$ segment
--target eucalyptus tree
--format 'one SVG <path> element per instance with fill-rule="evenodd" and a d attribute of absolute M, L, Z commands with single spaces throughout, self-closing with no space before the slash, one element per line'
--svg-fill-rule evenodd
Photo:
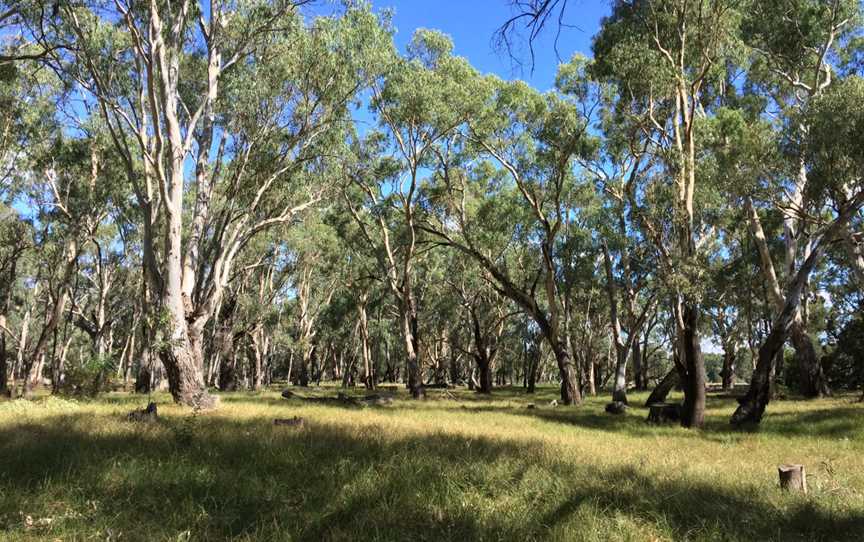
<path fill-rule="evenodd" d="M 809 213 L 813 216 L 812 246 L 806 258 L 797 268 L 792 280 L 787 287 L 783 308 L 773 319 L 770 332 L 759 349 L 757 362 L 747 394 L 742 399 L 731 420 L 736 425 L 759 423 L 770 399 L 770 376 L 775 358 L 788 336 L 801 302 L 802 294 L 813 270 L 820 262 L 831 244 L 842 239 L 851 219 L 859 213 L 864 205 L 864 178 L 861 174 L 864 162 L 860 144 L 864 122 L 864 78 L 851 76 L 834 85 L 812 103 L 802 120 L 810 128 L 803 152 L 810 179 Z"/>
<path fill-rule="evenodd" d="M 578 200 L 587 195 L 577 181 L 574 170 L 576 157 L 586 157 L 594 151 L 595 143 L 587 131 L 589 119 L 581 99 L 582 86 L 575 84 L 574 77 L 569 77 L 566 88 L 558 80 L 558 91 L 542 95 L 521 82 L 509 83 L 491 80 L 486 109 L 469 123 L 465 132 L 441 153 L 437 170 L 439 193 L 427 230 L 447 245 L 474 259 L 490 278 L 500 294 L 511 299 L 534 320 L 554 354 L 561 381 L 561 399 L 566 404 L 581 403 L 579 375 L 567 342 L 563 296 L 559 281 L 562 275 L 561 248 L 564 228 L 574 214 L 579 214 Z M 517 275 L 515 266 L 523 267 Z"/>
<path fill-rule="evenodd" d="M 384 61 L 386 69 L 373 81 L 371 107 L 382 130 L 369 136 L 367 148 L 375 150 L 363 160 L 371 159 L 378 165 L 373 168 L 367 164 L 347 175 L 362 196 L 360 203 L 347 199 L 351 212 L 370 246 L 375 247 L 386 282 L 397 304 L 407 360 L 407 384 L 414 397 L 423 396 L 422 361 L 418 357 L 420 345 L 418 309 L 415 288 L 416 275 L 415 262 L 418 252 L 418 213 L 423 170 L 434 162 L 439 146 L 453 135 L 466 122 L 478 105 L 477 74 L 465 59 L 452 55 L 452 42 L 441 34 L 420 29 L 414 36 L 404 57 L 398 56 L 390 44 Z"/>
<path fill-rule="evenodd" d="M 619 253 L 621 272 L 620 284 L 614 273 L 612 260 L 607 242 L 602 240 L 603 254 L 609 312 L 609 325 L 612 331 L 612 340 L 616 355 L 615 377 L 613 385 L 612 401 L 627 403 L 627 362 L 629 352 L 633 353 L 633 366 L 637 389 L 643 389 L 642 346 L 640 340 L 643 327 L 654 309 L 655 303 L 652 295 L 639 307 L 639 295 L 645 284 L 638 284 L 631 263 L 631 247 L 623 246 Z M 621 325 L 622 319 L 619 315 L 617 293 L 619 289 L 623 291 L 626 328 Z"/>
<path fill-rule="evenodd" d="M 36 211 L 40 230 L 37 240 L 41 249 L 55 257 L 42 260 L 43 268 L 37 275 L 44 285 L 42 292 L 47 297 L 42 327 L 35 341 L 26 353 L 24 370 L 27 375 L 23 381 L 22 394 L 27 396 L 39 382 L 49 343 L 65 317 L 64 313 L 74 294 L 74 280 L 78 271 L 78 261 L 84 246 L 96 237 L 98 230 L 108 215 L 111 187 L 111 167 L 102 158 L 103 149 L 97 134 L 93 133 L 84 138 L 74 139 L 57 134 L 40 146 L 31 145 L 28 154 L 29 169 L 26 174 L 29 195 L 28 206 Z"/>
<path fill-rule="evenodd" d="M 627 100 L 616 93 L 614 86 L 600 80 L 586 86 L 596 97 L 592 116 L 602 136 L 598 153 L 589 160 L 581 160 L 580 165 L 596 185 L 598 204 L 602 209 L 590 226 L 596 233 L 601 250 L 612 340 L 616 355 L 616 375 L 613 390 L 613 400 L 626 402 L 627 364 L 631 352 L 636 389 L 645 389 L 641 337 L 643 327 L 656 305 L 656 294 L 651 291 L 652 271 L 657 263 L 650 249 L 650 239 L 641 222 L 639 199 L 643 180 L 657 161 L 648 151 L 644 136 L 627 117 Z M 621 309 L 618 302 L 620 289 Z M 583 65 L 589 61 L 579 59 Z"/>
<path fill-rule="evenodd" d="M 383 302 L 382 297 L 389 295 L 389 286 L 385 285 L 386 280 L 382 275 L 381 247 L 365 236 L 368 232 L 363 226 L 367 224 L 357 220 L 356 205 L 360 204 L 362 192 L 356 190 L 358 185 L 350 185 L 343 189 L 338 203 L 327 217 L 342 245 L 345 273 L 345 288 L 353 299 L 358 318 L 356 333 L 363 365 L 363 384 L 369 390 L 376 388 L 380 378 L 379 369 L 375 353 L 375 324 L 370 313 L 380 308 Z M 359 195 L 358 201 L 346 199 Z M 349 210 L 348 214 L 343 212 L 346 206 Z"/>
<path fill-rule="evenodd" d="M 646 240 L 636 220 L 637 205 L 636 200 L 637 181 L 645 169 L 643 152 L 633 149 L 631 141 L 616 141 L 615 134 L 610 134 L 611 128 L 607 126 L 601 155 L 596 164 L 586 166 L 597 181 L 608 221 L 597 224 L 603 256 L 603 263 L 612 339 L 616 355 L 615 381 L 613 387 L 613 401 L 626 402 L 628 356 L 632 351 L 633 369 L 637 389 L 644 389 L 641 341 L 642 329 L 655 307 L 655 294 L 649 292 L 651 256 L 642 246 Z M 619 311 L 619 289 L 621 293 L 621 310 Z"/>
<path fill-rule="evenodd" d="M 19 262 L 28 246 L 28 237 L 25 224 L 19 219 L 16 212 L 0 202 L 0 393 L 4 394 L 8 391 L 9 351 L 7 347 L 7 338 L 17 340 L 18 336 L 8 328 L 9 313 L 13 306 L 12 302 L 15 291 L 19 286 Z"/>
<path fill-rule="evenodd" d="M 319 332 L 318 323 L 330 305 L 337 291 L 343 287 L 341 273 L 345 264 L 341 256 L 343 248 L 333 227 L 325 221 L 319 213 L 310 213 L 303 224 L 303 228 L 297 228 L 286 241 L 291 260 L 290 286 L 295 296 L 295 344 L 299 349 L 299 364 L 296 382 L 303 386 L 308 386 L 310 379 L 310 366 L 316 354 L 320 358 L 323 350 L 317 339 Z"/>
<path fill-rule="evenodd" d="M 12 341 L 17 352 L 11 370 L 13 385 L 15 375 L 27 361 L 28 331 L 32 306 L 23 307 L 22 303 L 30 292 L 21 292 L 32 278 L 30 261 L 36 233 L 32 222 L 35 206 L 25 205 L 32 199 L 34 183 L 45 180 L 44 171 L 37 171 L 36 162 L 37 155 L 56 138 L 51 128 L 56 127 L 55 113 L 57 109 L 58 89 L 57 79 L 33 62 L 32 45 L 20 29 L 19 5 L 5 2 L 0 5 L 0 234 L 3 238 L 0 254 L 0 350 L 1 365 L 0 388 L 5 392 L 8 384 L 7 371 Z M 21 307 L 23 314 L 14 315 Z"/>
<path fill-rule="evenodd" d="M 466 347 L 459 340 L 459 335 L 467 336 L 471 325 L 466 321 L 463 325 L 461 321 L 467 316 L 463 312 L 463 301 L 453 289 L 453 282 L 462 277 L 462 269 L 457 255 L 448 250 L 435 250 L 437 246 L 426 239 L 421 239 L 418 251 L 416 285 L 415 289 L 418 306 L 422 307 L 419 323 L 421 342 L 421 356 L 424 360 L 424 378 L 438 386 L 446 385 L 452 381 L 453 368 L 451 364 L 460 357 L 454 354 L 461 353 L 470 356 Z M 462 330 L 454 329 L 455 321 L 466 327 Z"/>
<path fill-rule="evenodd" d="M 747 76 L 779 121 L 791 126 L 784 134 L 802 150 L 810 128 L 800 113 L 806 109 L 839 79 L 843 56 L 857 45 L 849 41 L 857 32 L 857 25 L 860 20 L 860 3 L 855 1 L 833 0 L 828 2 L 795 0 L 770 3 L 754 2 L 746 12 L 743 27 L 745 41 L 753 52 L 753 61 Z M 785 301 L 783 292 L 794 280 L 796 270 L 807 257 L 812 247 L 811 228 L 805 209 L 813 205 L 808 168 L 802 151 L 789 155 L 788 172 L 778 176 L 776 184 L 767 191 L 768 206 L 783 214 L 783 241 L 785 248 L 780 267 L 771 256 L 755 208 L 754 198 L 748 197 L 746 201 L 754 237 L 762 259 L 762 272 L 768 284 L 768 292 L 777 314 L 781 312 Z M 811 337 L 807 332 L 806 314 L 797 309 L 793 319 L 790 335 L 801 370 L 799 387 L 806 396 L 819 396 L 829 392 Z M 858 260 L 854 255 L 849 261 L 855 265 Z M 849 239 L 847 226 L 845 238 Z"/>
<path fill-rule="evenodd" d="M 207 382 L 218 382 L 221 390 L 234 390 L 244 383 L 247 389 L 257 391 L 268 384 L 273 369 L 271 361 L 276 357 L 276 346 L 280 337 L 280 327 L 287 327 L 290 316 L 287 309 L 291 274 L 294 270 L 285 237 L 290 237 L 290 228 L 277 228 L 257 237 L 240 257 L 215 317 L 207 330 L 208 348 Z"/>
<path fill-rule="evenodd" d="M 704 210 L 695 204 L 706 186 L 696 180 L 700 178 L 699 164 L 703 143 L 697 126 L 716 103 L 717 92 L 725 84 L 728 66 L 735 64 L 739 45 L 740 3 L 730 0 L 697 1 L 677 0 L 670 2 L 616 2 L 610 17 L 604 21 L 594 43 L 595 73 L 604 80 L 615 84 L 632 121 L 642 135 L 645 151 L 659 162 L 645 176 L 654 179 L 645 189 L 646 197 L 655 197 L 652 216 L 642 216 L 642 222 L 656 248 L 666 286 L 671 293 L 679 364 L 685 395 L 682 424 L 690 428 L 703 425 L 705 404 L 705 376 L 700 344 L 700 265 L 699 245 L 711 232 L 704 220 Z"/>
<path fill-rule="evenodd" d="M 469 351 L 475 362 L 479 380 L 476 388 L 478 392 L 487 394 L 492 392 L 495 365 L 502 347 L 504 333 L 507 329 L 508 320 L 514 315 L 507 298 L 502 296 L 491 286 L 484 270 L 478 268 L 476 262 L 470 260 L 459 267 L 455 262 L 456 270 L 451 267 L 450 272 L 452 278 L 448 281 L 452 290 L 451 296 L 455 294 L 459 303 L 464 310 L 466 323 L 469 329 L 474 348 Z M 448 299 L 445 293 L 442 297 Z"/>
<path fill-rule="evenodd" d="M 159 353 L 167 371 L 170 389 L 176 401 L 188 404 L 213 404 L 205 392 L 202 371 L 202 334 L 220 302 L 239 253 L 262 231 L 293 222 L 299 214 L 322 198 L 335 149 L 343 139 L 351 103 L 361 84 L 344 52 L 363 40 L 349 17 L 318 18 L 307 25 L 298 9 L 305 1 L 202 2 L 191 0 L 169 3 L 119 1 L 107 7 L 98 2 L 61 3 L 57 16 L 39 22 L 52 29 L 51 42 L 62 47 L 49 56 L 51 63 L 78 84 L 103 118 L 136 196 L 143 239 L 146 284 L 159 304 Z"/>
<path fill-rule="evenodd" d="M 709 290 L 709 302 L 706 307 L 710 320 L 712 334 L 717 340 L 723 352 L 723 362 L 720 374 L 722 389 L 729 390 L 733 388 L 735 383 L 736 369 L 739 358 L 739 352 L 746 329 L 746 320 L 741 317 L 741 306 L 735 296 L 737 292 L 726 276 L 730 271 L 727 266 L 722 264 L 712 274 L 717 282 Z M 737 278 L 738 274 L 729 274 Z"/>

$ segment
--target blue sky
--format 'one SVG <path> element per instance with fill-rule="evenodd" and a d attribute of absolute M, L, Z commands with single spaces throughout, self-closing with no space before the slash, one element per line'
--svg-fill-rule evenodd
<path fill-rule="evenodd" d="M 535 67 L 533 75 L 528 67 L 521 71 L 515 70 L 506 53 L 496 51 L 492 40 L 496 29 L 512 16 L 509 0 L 372 0 L 376 9 L 391 8 L 394 12 L 394 25 L 398 31 L 396 38 L 397 45 L 403 50 L 417 27 L 439 30 L 451 36 L 454 42 L 456 54 L 466 57 L 480 72 L 493 73 L 508 79 L 523 79 L 539 90 L 548 90 L 552 86 L 559 61 L 554 49 L 554 25 L 546 31 L 535 45 Z M 590 56 L 591 39 L 598 29 L 601 18 L 610 12 L 610 0 L 569 0 L 564 22 L 575 27 L 563 29 L 557 45 L 562 59 L 566 60 L 576 52 Z M 523 56 L 528 59 L 527 47 Z"/>

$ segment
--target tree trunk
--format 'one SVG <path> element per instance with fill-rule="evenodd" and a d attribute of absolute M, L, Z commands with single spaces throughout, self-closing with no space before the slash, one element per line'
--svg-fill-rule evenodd
<path fill-rule="evenodd" d="M 369 338 L 368 319 L 366 307 L 368 296 L 364 291 L 361 297 L 358 305 L 359 319 L 359 328 L 360 334 L 364 376 L 363 379 L 364 385 L 367 390 L 371 390 L 375 389 L 375 381 L 372 364 L 370 343 Z"/>
<path fill-rule="evenodd" d="M 204 408 L 212 408 L 214 404 L 213 398 L 207 394 L 202 375 L 191 346 L 187 340 L 182 339 L 163 348 L 160 353 L 160 358 L 165 368 L 168 381 L 169 390 L 175 402 L 183 405 Z"/>
<path fill-rule="evenodd" d="M 786 339 L 786 330 L 784 325 L 775 325 L 759 350 L 757 365 L 751 378 L 750 386 L 745 396 L 739 399 L 739 405 L 732 417 L 731 423 L 737 426 L 748 424 L 756 424 L 760 422 L 771 397 L 771 372 L 777 353 L 781 351 Z"/>
<path fill-rule="evenodd" d="M 645 384 L 643 383 L 641 345 L 639 337 L 635 337 L 632 344 L 633 371 L 634 371 L 635 386 L 637 390 L 641 390 L 645 389 Z"/>
<path fill-rule="evenodd" d="M 220 334 L 220 364 L 218 381 L 219 389 L 223 391 L 236 391 L 238 388 L 238 383 L 236 371 L 236 356 L 234 335 L 231 329 L 226 326 L 222 330 Z"/>
<path fill-rule="evenodd" d="M 595 365 L 593 358 L 587 361 L 587 367 L 588 373 L 587 377 L 589 389 L 588 391 L 591 396 L 597 396 L 596 386 Z"/>
<path fill-rule="evenodd" d="M 658 403 L 665 403 L 667 396 L 680 381 L 680 374 L 677 367 L 673 367 L 657 385 L 649 396 L 645 404 L 648 406 Z"/>
<path fill-rule="evenodd" d="M 641 375 L 642 389 L 647 390 L 649 386 L 649 372 L 650 360 L 647 336 L 642 343 L 642 346 L 640 356 L 642 358 L 641 365 Z"/>
<path fill-rule="evenodd" d="M 41 379 L 42 367 L 45 352 L 49 339 L 58 325 L 69 297 L 69 289 L 75 269 L 78 253 L 78 245 L 75 239 L 67 241 L 65 253 L 65 263 L 58 290 L 53 303 L 46 315 L 46 322 L 34 347 L 27 360 L 22 391 L 22 395 L 26 397 L 30 396 L 33 387 L 38 384 Z"/>
<path fill-rule="evenodd" d="M 9 257 L 4 263 L 6 270 L 5 276 L 0 277 L 0 394 L 7 395 L 10 389 L 10 382 L 7 376 L 8 365 L 7 339 L 5 330 L 7 323 L 7 317 L 17 274 L 17 265 L 18 259 L 23 251 L 23 239 L 22 244 L 12 247 L 13 250 Z M 14 386 L 14 373 L 15 365 L 13 362 L 12 371 L 12 386 Z"/>
<path fill-rule="evenodd" d="M 32 392 L 42 384 L 43 372 L 45 361 L 45 353 L 41 352 L 35 360 L 32 360 L 24 376 L 23 389 L 23 397 L 28 398 L 32 396 Z"/>
<path fill-rule="evenodd" d="M 830 393 L 821 365 L 817 359 L 812 341 L 807 334 L 799 311 L 794 315 L 790 334 L 799 365 L 799 385 L 801 393 L 808 397 L 818 397 Z M 759 252 L 762 270 L 766 282 L 769 301 L 774 303 L 777 316 L 783 311 L 785 299 L 782 294 L 761 221 L 750 200 L 746 200 L 746 208 L 748 213 L 750 229 Z M 795 258 L 798 242 L 794 234 L 794 217 L 788 216 L 784 219 L 785 265 L 790 285 L 794 278 Z M 797 181 L 795 196 L 800 203 L 801 191 L 806 183 L 806 170 L 802 164 Z"/>
<path fill-rule="evenodd" d="M 304 352 L 301 361 L 297 378 L 297 385 L 304 387 L 308 387 L 310 382 L 309 367 L 313 354 L 314 347 L 310 348 L 304 348 Z"/>
<path fill-rule="evenodd" d="M 611 258 L 605 239 L 602 244 L 606 277 L 606 288 L 610 311 L 610 325 L 612 329 L 612 338 L 616 354 L 615 379 L 613 385 L 613 402 L 627 403 L 626 391 L 627 387 L 626 368 L 629 346 L 623 342 L 621 326 L 618 315 L 616 288 L 613 275 Z M 632 335 L 629 340 L 632 342 Z"/>
<path fill-rule="evenodd" d="M 553 346 L 554 352 L 558 366 L 561 380 L 561 400 L 564 405 L 580 404 L 582 400 L 579 385 L 578 375 L 572 359 L 566 348 L 563 344 L 556 342 Z"/>
<path fill-rule="evenodd" d="M 627 363 L 627 355 L 628 347 L 616 344 L 616 363 L 615 376 L 613 388 L 613 402 L 620 402 L 628 405 L 626 393 L 627 387 L 626 369 Z"/>
<path fill-rule="evenodd" d="M 695 428 L 702 427 L 704 423 L 705 405 L 706 398 L 704 360 L 702 355 L 698 327 L 698 308 L 687 303 L 683 308 L 684 327 L 682 341 L 682 349 L 685 373 L 682 377 L 685 398 L 682 408 L 681 421 L 682 427 Z"/>
<path fill-rule="evenodd" d="M 540 345 L 536 344 L 531 347 L 528 358 L 529 365 L 526 372 L 527 386 L 526 392 L 530 394 L 535 393 L 535 389 L 542 352 Z"/>
<path fill-rule="evenodd" d="M 191 326 L 187 325 L 185 311 L 179 295 L 180 282 L 177 276 L 176 295 L 166 294 L 163 304 L 168 310 L 167 335 L 171 339 L 160 349 L 159 356 L 165 369 L 168 382 L 168 387 L 174 401 L 179 404 L 201 408 L 213 408 L 217 402 L 208 394 L 204 383 L 200 332 Z M 177 265 L 179 269 L 179 255 Z"/>
<path fill-rule="evenodd" d="M 152 352 L 150 348 L 151 338 L 149 328 L 145 317 L 145 323 L 142 329 L 143 334 L 139 356 L 139 365 L 134 386 L 135 393 L 144 394 L 148 394 L 153 390 L 154 374 L 154 365 L 152 357 Z"/>
<path fill-rule="evenodd" d="M 806 332 L 801 321 L 796 318 L 790 329 L 790 337 L 796 352 L 796 358 L 798 363 L 800 392 L 806 397 L 814 398 L 830 395 L 830 390 L 820 362 L 817 357 L 812 339 Z"/>
<path fill-rule="evenodd" d="M 476 358 L 479 375 L 479 386 L 477 390 L 479 393 L 488 394 L 492 393 L 493 383 L 493 376 L 492 365 L 489 360 L 489 359 L 479 354 Z"/>
<path fill-rule="evenodd" d="M 852 269 L 857 282 L 859 290 L 864 290 L 864 246 L 856 240 L 855 235 L 851 229 L 847 226 L 844 230 L 843 234 L 845 246 L 846 246 Z M 864 239 L 864 234 L 859 234 L 859 239 Z"/>
<path fill-rule="evenodd" d="M 417 335 L 418 331 L 418 323 L 416 311 L 410 298 L 405 303 L 403 318 L 403 337 L 405 342 L 407 362 L 406 364 L 407 372 L 406 384 L 413 398 L 418 399 L 422 398 L 424 394 L 422 376 L 418 354 L 419 340 Z"/>
<path fill-rule="evenodd" d="M 739 400 L 739 406 L 732 415 L 731 423 L 736 426 L 759 423 L 771 398 L 771 374 L 776 356 L 780 352 L 795 321 L 798 311 L 802 292 L 812 270 L 820 259 L 828 243 L 833 240 L 839 228 L 845 227 L 846 222 L 854 211 L 860 206 L 860 202 L 856 201 L 856 206 L 847 207 L 822 235 L 814 249 L 798 270 L 785 297 L 785 304 L 773 323 L 771 331 L 759 351 L 757 364 L 752 376 L 750 386 L 745 396 Z"/>
<path fill-rule="evenodd" d="M 73 338 L 74 337 L 70 336 L 64 340 L 59 353 L 56 357 L 52 373 L 52 393 L 58 393 L 63 387 L 65 380 L 65 373 L 67 354 Z M 98 386 L 93 388 L 98 392 L 99 388 Z M 101 377 L 98 377 L 101 381 Z"/>
<path fill-rule="evenodd" d="M 722 384 L 722 390 L 731 390 L 734 386 L 734 382 L 736 363 L 736 350 L 734 345 L 726 345 L 724 348 L 723 367 L 721 372 Z"/>
<path fill-rule="evenodd" d="M 779 465 L 778 470 L 780 487 L 787 491 L 799 491 L 805 494 L 807 493 L 806 473 L 804 465 Z"/>
<path fill-rule="evenodd" d="M 479 386 L 477 391 L 480 393 L 489 394 L 492 392 L 493 382 L 493 369 L 491 349 L 483 332 L 477 310 L 475 306 L 469 305 L 469 311 L 471 318 L 475 349 L 474 356 L 479 374 Z"/>
<path fill-rule="evenodd" d="M 6 326 L 6 318 L 5 314 L 0 313 L 0 394 L 4 395 L 8 392 L 7 363 L 7 354 L 6 333 L 4 329 Z"/>

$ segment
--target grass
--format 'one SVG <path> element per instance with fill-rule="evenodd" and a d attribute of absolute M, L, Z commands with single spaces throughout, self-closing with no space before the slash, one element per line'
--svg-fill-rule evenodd
<path fill-rule="evenodd" d="M 864 407 L 847 397 L 822 400 L 773 402 L 759 432 L 735 432 L 726 425 L 735 400 L 709 395 L 707 428 L 699 431 L 645 425 L 646 409 L 634 408 L 620 418 L 602 413 L 606 398 L 591 398 L 580 408 L 550 407 L 556 391 L 548 387 L 531 397 L 518 390 L 497 390 L 490 400 L 465 391 L 430 390 L 430 400 L 411 403 L 401 389 L 393 405 L 358 409 L 281 399 L 278 392 L 225 394 L 219 411 L 198 415 L 171 404 L 167 396 L 158 396 L 161 421 L 149 425 L 127 422 L 124 413 L 144 405 L 146 398 L 113 393 L 91 403 L 54 398 L 0 403 L 0 540 L 539 540 L 862 540 L 864 536 Z M 786 494 L 778 489 L 776 465 L 786 462 L 804 463 L 808 469 L 809 495 Z M 304 416 L 304 428 L 273 426 L 273 417 Z M 646 397 L 635 393 L 632 403 L 640 404 Z M 333 388 L 308 392 L 334 395 Z"/>

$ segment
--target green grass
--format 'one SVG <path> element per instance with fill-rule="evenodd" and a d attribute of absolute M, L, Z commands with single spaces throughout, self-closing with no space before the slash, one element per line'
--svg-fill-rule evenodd
<path fill-rule="evenodd" d="M 284 400 L 275 392 L 223 395 L 220 410 L 196 416 L 159 395 L 161 421 L 148 425 L 126 422 L 125 412 L 145 404 L 146 398 L 114 393 L 92 402 L 72 402 L 55 398 L 0 403 L 0 540 L 537 540 L 864 540 L 864 407 L 848 396 L 826 400 L 773 402 L 759 432 L 735 432 L 726 425 L 735 400 L 710 396 L 707 428 L 699 431 L 645 425 L 646 410 L 637 407 L 618 418 L 603 413 L 604 398 L 589 399 L 581 408 L 550 407 L 556 391 L 548 388 L 531 397 L 518 390 L 498 390 L 489 400 L 468 392 L 430 391 L 430 399 L 418 404 L 401 397 L 390 406 L 357 409 Z M 776 466 L 787 461 L 806 464 L 811 491 L 807 496 L 787 494 L 778 489 Z M 301 429 L 272 425 L 273 417 L 303 416 L 308 423 Z M 641 404 L 645 395 L 635 394 L 632 403 Z M 308 392 L 333 395 L 333 388 Z"/>

